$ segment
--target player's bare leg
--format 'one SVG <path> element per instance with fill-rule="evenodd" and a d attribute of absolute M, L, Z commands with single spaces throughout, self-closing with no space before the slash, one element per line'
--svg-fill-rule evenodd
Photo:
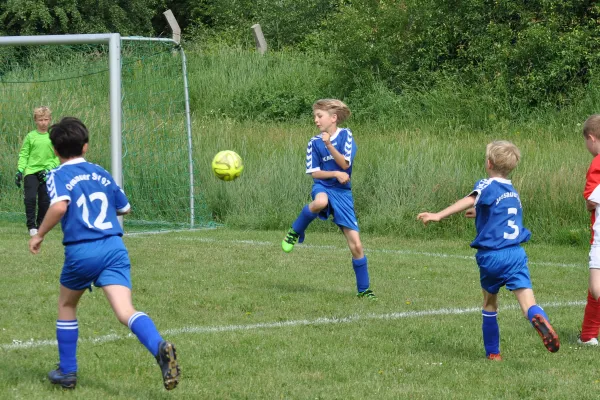
<path fill-rule="evenodd" d="M 528 288 L 518 289 L 513 291 L 514 294 L 521 308 L 523 314 L 527 319 L 528 311 L 529 309 L 537 303 L 534 296 L 533 290 Z"/>
<path fill-rule="evenodd" d="M 589 279 L 589 290 L 591 293 L 594 299 L 598 300 L 600 297 L 600 269 L 596 268 L 590 268 L 589 271 L 590 272 Z"/>
<path fill-rule="evenodd" d="M 596 268 L 589 268 L 589 281 L 587 301 L 584 312 L 584 316 L 582 324 L 581 333 L 578 339 L 578 343 L 584 345 L 597 346 L 600 327 L 600 303 L 599 299 L 600 295 L 600 269 Z"/>
<path fill-rule="evenodd" d="M 348 246 L 351 252 L 353 259 L 359 259 L 364 257 L 364 252 L 362 244 L 360 239 L 359 232 L 352 230 L 348 228 L 344 227 L 342 230 L 347 241 Z"/>
<path fill-rule="evenodd" d="M 551 352 L 556 352 L 560 349 L 560 344 L 558 336 L 551 325 L 547 316 L 544 310 L 536 304 L 533 290 L 529 288 L 521 288 L 513 291 L 519 303 L 524 314 L 529 320 L 540 336 L 541 337 L 545 347 Z"/>
<path fill-rule="evenodd" d="M 128 287 L 119 285 L 108 285 L 103 287 L 106 296 L 118 320 L 125 325 L 127 325 L 138 338 L 143 345 L 152 353 L 160 367 L 163 378 L 164 387 L 168 390 L 174 389 L 177 385 L 179 381 L 180 369 L 177 359 L 175 346 L 171 343 L 162 339 L 153 322 L 146 314 L 136 311 L 132 303 L 132 298 L 131 291 Z"/>
<path fill-rule="evenodd" d="M 132 298 L 131 291 L 128 287 L 119 285 L 107 285 L 102 288 L 109 303 L 118 320 L 127 327 L 129 319 L 136 313 L 136 311 L 132 303 Z"/>
<path fill-rule="evenodd" d="M 79 301 L 81 297 L 84 293 L 86 289 L 80 290 L 73 290 L 69 289 L 62 285 L 61 284 L 58 302 L 58 319 L 65 320 L 76 319 L 76 309 Z"/>

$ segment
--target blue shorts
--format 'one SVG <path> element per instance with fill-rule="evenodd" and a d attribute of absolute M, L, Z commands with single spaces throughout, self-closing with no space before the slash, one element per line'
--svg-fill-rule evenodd
<path fill-rule="evenodd" d="M 528 260 L 524 249 L 520 246 L 517 246 L 499 250 L 479 250 L 476 255 L 476 260 L 479 267 L 481 287 L 491 294 L 497 294 L 500 288 L 504 286 L 511 291 L 524 288 L 532 288 L 531 281 L 527 265 Z"/>
<path fill-rule="evenodd" d="M 72 290 L 79 290 L 90 288 L 92 284 L 97 287 L 112 285 L 126 286 L 131 289 L 130 268 L 130 262 L 127 250 L 120 236 L 110 236 L 103 239 L 73 244 L 65 246 L 65 261 L 60 278 L 60 284 Z"/>
<path fill-rule="evenodd" d="M 338 189 L 326 187 L 320 184 L 314 184 L 311 195 L 314 200 L 318 193 L 325 193 L 328 197 L 328 206 L 319 213 L 319 218 L 324 220 L 328 219 L 330 215 L 333 215 L 333 222 L 339 226 L 340 228 L 345 227 L 358 232 L 359 230 L 355 214 L 353 198 L 351 190 L 343 189 Z"/>

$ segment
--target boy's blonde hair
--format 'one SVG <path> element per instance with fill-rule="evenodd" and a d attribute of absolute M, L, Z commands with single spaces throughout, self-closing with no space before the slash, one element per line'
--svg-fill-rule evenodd
<path fill-rule="evenodd" d="M 351 112 L 347 105 L 341 101 L 336 99 L 321 99 L 313 104 L 313 111 L 318 110 L 323 110 L 333 114 L 337 115 L 337 122 L 340 123 L 346 120 L 351 114 Z"/>
<path fill-rule="evenodd" d="M 495 141 L 488 144 L 486 148 L 486 157 L 490 162 L 494 171 L 498 172 L 503 176 L 507 176 L 517 165 L 521 157 L 519 149 L 512 143 L 508 141 Z"/>
<path fill-rule="evenodd" d="M 38 117 L 46 116 L 50 117 L 51 115 L 51 111 L 49 107 L 45 106 L 40 106 L 42 107 L 35 108 L 34 111 L 33 116 L 34 114 L 34 120 L 37 120 Z"/>
<path fill-rule="evenodd" d="M 594 114 L 588 117 L 583 126 L 583 133 L 584 137 L 592 136 L 600 140 L 600 114 Z"/>

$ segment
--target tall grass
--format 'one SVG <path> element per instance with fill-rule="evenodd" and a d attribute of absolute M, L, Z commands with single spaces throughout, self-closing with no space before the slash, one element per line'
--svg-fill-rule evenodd
<path fill-rule="evenodd" d="M 482 88 L 466 87 L 450 80 L 430 90 L 406 90 L 395 94 L 377 83 L 345 98 L 354 114 L 347 124 L 354 132 L 358 147 L 353 177 L 353 188 L 359 224 L 363 232 L 420 238 L 433 232 L 446 237 L 472 238 L 474 231 L 472 221 L 457 216 L 425 229 L 414 220 L 417 212 L 440 209 L 469 193 L 477 179 L 485 178 L 484 163 L 485 144 L 494 139 L 509 139 L 521 148 L 523 159 L 511 177 L 522 197 L 526 225 L 533 233 L 533 239 L 561 243 L 585 243 L 588 235 L 588 222 L 581 195 L 586 169 L 590 161 L 581 137 L 581 122 L 600 105 L 600 92 L 591 85 L 587 96 L 578 105 L 562 110 L 511 110 L 501 94 L 488 92 Z M 198 203 L 212 220 L 243 229 L 286 229 L 309 198 L 311 179 L 304 173 L 304 154 L 308 139 L 317 133 L 312 123 L 311 103 L 318 98 L 337 97 L 326 55 L 288 52 L 270 53 L 262 57 L 251 51 L 237 48 L 192 46 L 188 51 L 189 75 L 193 110 L 194 156 Z M 125 122 L 125 161 L 129 162 L 125 188 L 145 219 L 168 218 L 157 210 L 186 209 L 185 198 L 165 203 L 171 184 L 185 176 L 185 145 L 180 116 L 176 110 L 167 117 L 156 117 L 162 106 L 177 109 L 178 103 L 160 102 L 161 90 L 177 88 L 176 80 L 153 80 L 154 90 L 133 66 L 125 72 L 124 89 L 134 86 L 138 95 L 128 100 L 127 109 L 133 112 Z M 105 82 L 90 83 L 97 94 L 86 99 L 74 85 L 65 97 L 64 86 L 44 86 L 44 96 L 61 95 L 55 108 L 72 115 L 81 112 L 102 140 L 93 139 L 91 158 L 108 166 L 108 113 L 97 105 L 106 95 Z M 225 149 L 235 150 L 244 158 L 245 170 L 241 178 L 233 182 L 221 182 L 211 175 L 210 161 L 216 152 Z M 3 125 L 1 165 L 3 171 L 12 171 L 18 149 L 14 134 Z M 2 210 L 19 210 L 21 206 L 9 174 L 2 176 Z M 18 92 L 0 103 L 22 107 L 27 111 L 44 98 L 32 93 L 25 102 Z M 310 230 L 335 230 L 335 226 L 316 222 Z M 150 125 L 161 126 L 159 134 L 152 130 Z M 177 159 L 178 167 L 169 167 Z"/>
<path fill-rule="evenodd" d="M 521 148 L 523 159 L 511 177 L 522 198 L 526 225 L 533 233 L 533 239 L 566 243 L 584 243 L 588 235 L 587 218 L 581 194 L 585 179 L 585 172 L 590 160 L 579 136 L 569 139 L 553 139 L 550 134 L 538 133 L 535 139 L 526 137 L 520 132 L 510 132 L 442 135 L 436 130 L 423 129 L 412 131 L 391 128 L 381 131 L 377 125 L 351 124 L 358 147 L 352 177 L 354 198 L 360 227 L 364 232 L 395 235 L 399 237 L 424 237 L 434 233 L 447 237 L 471 238 L 474 233 L 472 221 L 458 216 L 424 229 L 415 219 L 417 213 L 425 210 L 437 211 L 468 194 L 477 180 L 486 177 L 484 168 L 485 144 L 496 139 L 509 139 Z M 286 230 L 309 197 L 312 180 L 303 170 L 306 144 L 315 131 L 311 124 L 293 125 L 223 120 L 196 121 L 195 130 L 204 143 L 197 151 L 196 159 L 209 208 L 219 221 L 238 228 Z M 233 182 L 222 182 L 211 176 L 210 159 L 214 152 L 223 149 L 234 149 L 244 158 L 245 170 L 241 178 Z M 313 223 L 310 230 L 330 229 L 332 224 Z"/>

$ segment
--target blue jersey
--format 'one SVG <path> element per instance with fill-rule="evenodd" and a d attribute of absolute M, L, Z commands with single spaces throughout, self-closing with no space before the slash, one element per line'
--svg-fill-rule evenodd
<path fill-rule="evenodd" d="M 344 157 L 349 163 L 349 168 L 345 170 L 338 165 L 323 142 L 321 134 L 313 137 L 308 144 L 306 156 L 306 173 L 311 174 L 317 171 L 341 171 L 347 173 L 350 177 L 352 173 L 352 164 L 357 148 L 350 130 L 346 128 L 338 128 L 336 132 L 330 137 L 330 142 Z M 328 179 L 314 179 L 315 184 L 320 184 L 326 187 L 330 187 L 351 190 L 351 180 L 345 184 L 341 184 L 336 178 L 330 178 Z"/>
<path fill-rule="evenodd" d="M 521 201 L 519 195 L 514 188 L 510 180 L 499 178 L 478 180 L 471 195 L 475 195 L 476 218 L 475 222 L 477 234 L 475 240 L 471 243 L 471 247 L 479 249 L 496 250 L 518 245 L 530 239 L 531 233 L 523 226 Z"/>
<path fill-rule="evenodd" d="M 96 240 L 111 236 L 122 236 L 123 232 L 117 218 L 117 211 L 122 212 L 128 211 L 130 207 L 128 200 L 121 188 L 115 183 L 111 175 L 100 166 L 90 163 L 81 158 L 77 158 L 67 162 L 50 172 L 47 182 L 47 188 L 51 205 L 60 201 L 68 201 L 68 208 L 61 220 L 61 224 L 64 236 L 63 241 L 65 245 Z"/>

